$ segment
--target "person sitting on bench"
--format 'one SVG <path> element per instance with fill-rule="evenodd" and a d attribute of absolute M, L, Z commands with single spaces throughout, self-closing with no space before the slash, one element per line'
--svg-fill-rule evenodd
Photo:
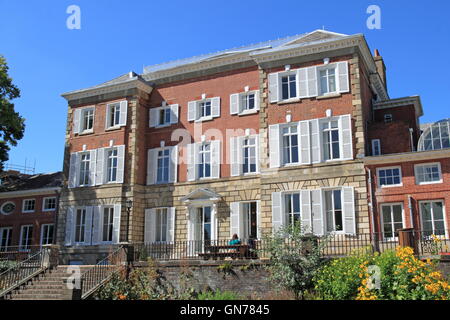
<path fill-rule="evenodd" d="M 233 234 L 232 238 L 229 242 L 229 245 L 240 245 L 241 243 L 241 242 L 237 234 Z"/>

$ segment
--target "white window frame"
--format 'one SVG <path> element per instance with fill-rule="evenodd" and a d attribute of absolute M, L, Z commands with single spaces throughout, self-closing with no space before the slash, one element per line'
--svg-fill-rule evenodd
<path fill-rule="evenodd" d="M 28 199 L 24 199 L 22 203 L 22 213 L 32 213 L 36 212 L 36 200 L 35 198 L 32 198 Z M 32 210 L 25 210 L 26 206 L 26 203 L 29 201 L 34 201 L 34 209 Z"/>
<path fill-rule="evenodd" d="M 393 115 L 389 113 L 390 114 L 384 114 L 383 119 L 384 117 L 384 123 L 392 123 L 393 121 Z"/>
<path fill-rule="evenodd" d="M 120 168 L 119 167 L 119 151 L 117 147 L 113 147 L 111 148 L 105 148 L 105 160 L 104 167 L 105 169 L 104 174 L 105 174 L 104 178 L 104 182 L 107 184 L 113 184 L 118 183 L 118 173 Z M 111 167 L 110 166 L 110 158 L 109 153 L 114 151 L 116 152 L 116 156 L 112 156 L 116 159 L 116 168 L 115 166 L 116 174 L 116 179 L 114 180 L 110 180 L 110 171 Z"/>
<path fill-rule="evenodd" d="M 53 243 L 55 239 L 54 238 L 54 232 L 55 228 L 54 224 L 42 224 L 41 226 L 40 243 L 41 247 L 43 245 L 52 244 Z M 48 229 L 46 235 L 44 235 L 45 228 L 50 228 L 48 227 L 53 226 L 53 229 L 51 237 L 52 238 L 52 242 L 50 243 L 46 243 L 44 244 L 44 241 L 43 241 L 45 237 L 43 236 L 47 236 L 46 237 L 48 241 L 49 234 Z"/>
<path fill-rule="evenodd" d="M 19 251 L 21 251 L 25 252 L 30 251 L 30 247 L 32 244 L 33 238 L 34 226 L 29 224 L 27 225 L 21 225 L 20 232 L 19 247 Z M 24 229 L 26 228 L 31 228 L 31 237 L 29 237 L 29 230 L 27 233 L 27 239 L 30 243 L 29 245 L 23 246 L 24 234 Z"/>
<path fill-rule="evenodd" d="M 283 193 L 282 198 L 283 196 L 283 214 L 285 215 L 285 219 L 286 223 L 290 226 L 293 226 L 294 219 L 294 215 L 298 214 L 295 212 L 287 212 L 287 208 L 286 205 L 287 201 L 287 197 L 290 197 L 289 202 L 291 203 L 291 207 L 294 208 L 293 201 L 293 196 L 296 195 L 298 196 L 299 206 L 299 212 L 298 212 L 300 224 L 302 220 L 302 211 L 301 194 L 298 190 L 297 192 L 289 192 Z"/>
<path fill-rule="evenodd" d="M 445 239 L 448 239 L 449 235 L 448 232 L 448 228 L 446 214 L 446 209 L 445 200 L 443 199 L 435 199 L 431 200 L 424 200 L 418 201 L 419 209 L 419 214 L 421 230 L 424 230 L 423 223 L 423 217 L 421 208 L 422 208 L 421 204 L 424 203 L 431 203 L 438 202 L 442 203 L 443 217 L 445 231 L 445 235 Z M 432 225 L 433 231 L 432 229 L 433 235 L 436 230 L 435 225 L 434 213 L 433 211 L 431 213 L 432 220 Z M 444 237 L 444 236 L 437 236 L 440 237 Z M 432 205 L 431 204 L 431 208 L 432 210 Z"/>
<path fill-rule="evenodd" d="M 339 77 L 337 64 L 331 64 L 327 65 L 317 66 L 317 79 L 318 95 L 320 96 L 335 95 L 339 93 L 339 83 L 338 85 Z M 329 87 L 329 75 L 328 74 L 329 70 L 334 70 L 335 91 L 329 91 L 329 88 L 327 92 L 323 92 L 320 73 L 323 71 L 327 71 L 327 87 Z"/>
<path fill-rule="evenodd" d="M 155 152 L 157 152 L 156 159 L 156 163 L 155 184 L 165 184 L 170 183 L 170 177 L 171 157 L 171 148 L 169 147 L 163 147 L 165 148 L 160 148 Z M 167 171 L 167 180 L 164 180 L 158 181 L 159 164 L 159 160 L 162 159 L 166 159 L 167 157 L 168 161 L 167 167 L 166 168 L 163 164 L 163 168 Z M 165 155 L 166 151 L 169 154 Z M 162 156 L 159 155 L 159 153 L 162 153 Z M 164 170 L 163 175 L 164 177 L 165 172 Z"/>
<path fill-rule="evenodd" d="M 80 116 L 79 133 L 77 134 L 85 134 L 92 133 L 94 132 L 95 116 L 95 107 L 88 107 L 80 109 Z M 92 111 L 92 128 L 88 129 L 84 127 L 85 120 L 85 116 L 88 111 Z"/>
<path fill-rule="evenodd" d="M 120 123 L 121 103 L 119 102 L 113 102 L 115 103 L 111 103 L 107 104 L 106 113 L 106 128 L 107 130 L 120 128 L 121 127 Z M 119 111 L 115 111 L 114 116 L 114 125 L 111 125 L 111 120 L 112 122 L 111 115 L 112 117 L 111 110 L 113 107 L 117 107 Z M 118 117 L 116 120 L 116 116 L 118 112 Z"/>
<path fill-rule="evenodd" d="M 280 131 L 281 161 L 282 166 L 295 166 L 300 165 L 301 160 L 300 159 L 300 135 L 298 123 L 288 123 L 281 126 L 280 127 Z M 297 157 L 298 161 L 296 162 L 287 162 L 285 158 L 285 152 L 284 152 L 286 148 L 284 142 L 284 136 L 288 136 L 290 140 L 293 135 L 297 135 Z M 284 129 L 289 128 L 289 132 L 293 126 L 294 127 L 295 127 L 297 131 L 295 134 L 290 132 L 287 134 L 284 134 L 283 131 Z M 289 153 L 292 161 L 293 150 L 292 152 L 292 144 L 289 149 Z M 291 139 L 290 142 L 291 144 Z"/>
<path fill-rule="evenodd" d="M 323 218 L 324 220 L 323 222 L 326 227 L 325 230 L 326 234 L 345 234 L 345 228 L 344 223 L 345 225 L 344 206 L 344 192 L 342 187 L 328 187 L 326 188 L 322 188 L 322 208 L 324 216 Z M 332 192 L 337 190 L 341 191 L 340 192 L 341 204 L 341 208 L 342 230 L 336 230 L 335 211 L 336 211 L 335 206 L 335 201 L 334 194 L 332 194 L 332 204 L 331 202 L 332 208 L 329 210 L 332 211 L 333 230 L 328 232 L 328 211 L 325 194 L 327 192 Z"/>
<path fill-rule="evenodd" d="M 343 147 L 342 126 L 341 119 L 337 117 L 330 118 L 324 118 L 319 120 L 319 134 L 321 153 L 323 162 L 331 162 L 338 161 L 342 160 L 343 156 L 343 151 L 344 153 Z M 332 147 L 333 143 L 332 140 L 330 143 L 331 148 L 330 153 L 330 159 L 325 159 L 325 141 L 323 137 L 325 132 L 327 132 L 331 139 L 331 131 L 338 131 L 339 158 L 333 158 L 333 151 Z M 331 128 L 330 124 L 333 122 L 337 122 L 337 128 Z M 322 127 L 324 123 L 328 124 L 328 129 L 323 129 Z"/>
<path fill-rule="evenodd" d="M 403 186 L 403 183 L 402 170 L 401 166 L 393 166 L 391 167 L 383 167 L 377 168 L 376 173 L 377 171 L 377 180 L 378 186 L 382 188 L 399 187 Z M 388 170 L 391 169 L 399 169 L 400 184 L 385 185 L 381 185 L 381 182 L 380 171 L 384 170 Z"/>
<path fill-rule="evenodd" d="M 423 185 L 436 184 L 443 183 L 443 179 L 442 175 L 441 164 L 440 162 L 434 162 L 430 163 L 423 163 L 414 165 L 415 180 L 417 185 Z M 419 180 L 419 176 L 418 171 L 420 167 L 428 167 L 430 166 L 437 166 L 438 168 L 439 180 L 435 181 L 426 181 L 420 182 Z"/>
<path fill-rule="evenodd" d="M 278 73 L 278 79 L 279 101 L 286 102 L 299 99 L 299 82 L 297 70 L 289 70 L 291 71 L 286 71 Z M 286 98 L 288 99 L 283 99 L 283 86 L 282 79 L 285 77 L 289 77 L 291 76 L 295 76 L 295 85 L 296 95 L 292 97 Z M 290 92 L 289 85 L 288 86 L 289 94 Z M 289 80 L 288 83 L 289 84 Z"/>
<path fill-rule="evenodd" d="M 239 94 L 239 115 L 253 114 L 258 112 L 259 108 L 258 103 L 257 93 L 258 95 L 259 91 L 250 91 L 243 93 Z M 247 107 L 249 102 L 249 97 L 253 94 L 253 101 L 254 107 L 251 109 L 246 109 L 246 105 Z"/>
<path fill-rule="evenodd" d="M 155 208 L 155 227 L 154 225 L 155 231 L 155 242 L 158 243 L 165 243 L 169 242 L 167 238 L 169 229 L 168 221 L 169 221 L 170 208 L 166 207 L 161 207 L 163 208 Z M 165 224 L 162 223 L 158 224 L 158 217 L 162 218 L 163 215 L 165 215 Z M 158 231 L 160 236 L 164 235 L 165 240 L 158 240 Z M 161 218 L 159 222 L 162 222 Z"/>
<path fill-rule="evenodd" d="M 56 211 L 58 203 L 57 202 L 57 198 L 55 197 L 45 197 L 44 199 L 43 197 L 42 204 L 42 211 L 45 212 L 49 212 Z M 55 208 L 51 209 L 46 209 L 46 200 L 50 200 L 51 199 L 55 199 Z"/>
<path fill-rule="evenodd" d="M 179 105 L 175 104 L 171 105 L 163 104 L 161 107 L 150 108 L 149 113 L 149 127 L 158 129 L 168 127 L 179 122 Z M 164 114 L 163 123 L 161 123 L 161 115 L 162 111 Z M 167 116 L 170 118 L 166 121 Z"/>
<path fill-rule="evenodd" d="M 76 173 L 78 176 L 78 186 L 81 187 L 91 186 L 94 182 L 89 180 L 91 180 L 91 174 L 93 169 L 91 155 L 90 151 L 85 151 L 87 152 L 80 152 L 78 153 L 79 159 L 79 166 Z M 86 174 L 86 170 L 84 170 L 84 175 L 83 177 L 85 178 L 87 173 L 87 183 L 81 183 L 81 172 L 82 164 L 86 162 L 89 162 L 89 167 Z M 89 160 L 83 160 L 83 156 L 89 156 Z"/>
<path fill-rule="evenodd" d="M 371 140 L 372 152 L 372 156 L 381 156 L 382 154 L 381 147 L 381 143 L 380 139 L 373 139 Z M 378 154 L 375 152 L 377 143 L 378 144 L 378 148 L 379 152 Z"/>
<path fill-rule="evenodd" d="M 196 169 L 197 174 L 197 178 L 200 180 L 204 180 L 211 179 L 213 178 L 212 165 L 213 161 L 212 144 L 211 140 L 207 142 L 199 143 L 197 148 L 196 150 L 197 156 L 199 160 L 195 165 L 197 166 L 197 171 Z M 202 158 L 202 154 L 207 155 L 205 154 L 209 154 L 209 171 L 209 176 L 201 176 L 200 173 L 200 166 L 203 165 L 203 175 L 205 171 L 205 164 L 208 164 L 207 162 L 199 162 Z M 201 149 L 207 145 L 209 145 L 209 150 L 205 151 L 201 151 L 203 150 Z"/>
<path fill-rule="evenodd" d="M 1 227 L 0 230 L 0 252 L 5 251 L 9 247 L 8 243 L 12 244 L 12 235 L 13 227 Z M 2 245 L 3 239 L 3 235 L 6 230 L 7 234 L 6 241 L 6 246 L 4 246 Z"/>
<path fill-rule="evenodd" d="M 259 173 L 258 156 L 258 139 L 256 135 L 250 135 L 252 136 L 248 136 L 242 137 L 242 145 L 239 146 L 242 148 L 242 157 L 241 161 L 242 171 L 243 175 L 253 175 Z M 255 159 L 255 170 L 253 171 L 244 172 L 245 166 L 245 149 L 248 148 L 250 153 L 251 148 L 254 148 L 255 152 L 254 161 Z M 246 145 L 244 141 L 251 141 L 249 140 L 254 140 L 253 144 Z M 252 163 L 250 161 L 248 164 L 248 168 L 250 171 Z M 252 158 L 249 154 L 249 162 Z M 241 139 L 237 139 L 238 141 Z"/>
<path fill-rule="evenodd" d="M 75 245 L 83 245 L 87 243 L 87 239 L 85 239 L 86 234 L 87 220 L 88 211 L 88 207 L 76 207 L 74 211 L 73 228 L 73 233 L 74 231 L 73 237 L 73 241 Z M 82 230 L 79 235 L 80 237 L 82 234 L 83 240 L 84 241 L 77 241 L 77 229 L 78 223 L 77 225 L 78 211 L 83 209 L 84 213 L 84 223 L 80 225 L 80 230 Z M 81 228 L 82 225 L 85 228 Z"/>
<path fill-rule="evenodd" d="M 392 230 L 393 237 L 387 237 L 385 236 L 384 227 L 385 221 L 384 223 L 383 207 L 390 207 L 391 209 L 391 216 L 392 220 L 394 220 L 393 212 L 392 207 L 398 205 L 402 206 L 401 207 L 402 213 L 401 212 L 402 218 L 402 228 L 405 228 L 405 215 L 404 204 L 401 202 L 395 202 L 391 203 L 381 203 L 379 207 L 379 214 L 380 218 L 381 228 L 380 232 L 382 233 L 384 242 L 385 241 L 397 241 L 398 237 L 396 236 L 395 235 L 395 229 Z M 395 222 L 391 221 L 390 223 L 392 228 L 393 227 L 394 227 Z"/>
<path fill-rule="evenodd" d="M 101 233 L 99 236 L 99 242 L 103 244 L 108 244 L 113 243 L 114 235 L 114 219 L 115 209 L 113 205 L 109 205 L 105 206 L 101 206 L 100 211 L 101 209 L 101 221 L 99 221 L 99 224 L 101 224 Z M 104 240 L 105 230 L 105 209 L 109 210 L 108 211 L 108 215 L 112 218 L 111 222 L 109 219 L 107 224 L 108 228 L 112 228 L 111 233 L 111 240 Z M 106 230 L 107 231 L 110 229 Z"/>

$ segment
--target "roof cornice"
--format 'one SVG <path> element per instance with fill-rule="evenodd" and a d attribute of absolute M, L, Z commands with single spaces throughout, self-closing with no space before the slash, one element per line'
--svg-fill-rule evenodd
<path fill-rule="evenodd" d="M 401 162 L 409 162 L 427 160 L 439 159 L 446 158 L 450 158 L 450 149 L 440 149 L 442 150 L 437 150 L 423 151 L 413 152 L 376 156 L 364 157 L 362 162 L 366 165 L 391 164 Z"/>
<path fill-rule="evenodd" d="M 419 117 L 423 116 L 423 110 L 421 101 L 420 96 L 408 96 L 410 97 L 405 97 L 387 100 L 385 101 L 376 102 L 373 106 L 374 110 L 379 110 L 388 108 L 399 107 L 407 105 L 414 105 L 417 117 Z"/>
<path fill-rule="evenodd" d="M 138 89 L 149 94 L 150 94 L 153 89 L 149 84 L 142 80 L 138 77 L 134 77 L 122 82 L 110 84 L 102 85 L 90 88 L 83 89 L 62 94 L 62 96 L 68 101 L 79 99 L 87 98 L 100 95 L 108 94 L 120 91 L 132 89 Z"/>
<path fill-rule="evenodd" d="M 0 192 L 0 199 L 15 197 L 33 196 L 40 195 L 45 195 L 58 192 L 61 191 L 61 187 L 51 187 L 47 188 L 42 188 L 36 189 L 22 190 L 12 191 Z"/>

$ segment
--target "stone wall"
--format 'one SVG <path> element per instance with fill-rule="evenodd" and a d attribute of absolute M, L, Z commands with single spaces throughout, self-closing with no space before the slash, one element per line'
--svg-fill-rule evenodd
<path fill-rule="evenodd" d="M 262 298 L 270 292 L 274 290 L 273 286 L 268 279 L 268 272 L 264 269 L 265 263 L 258 261 L 253 262 L 245 261 L 190 261 L 182 262 L 160 263 L 156 266 L 162 277 L 169 285 L 177 289 L 184 288 L 194 288 L 197 292 L 201 291 L 210 290 L 231 291 L 247 297 L 258 298 Z M 135 265 L 138 268 L 144 268 L 148 266 L 147 262 Z M 225 263 L 230 263 L 232 267 L 228 269 L 224 268 Z"/>

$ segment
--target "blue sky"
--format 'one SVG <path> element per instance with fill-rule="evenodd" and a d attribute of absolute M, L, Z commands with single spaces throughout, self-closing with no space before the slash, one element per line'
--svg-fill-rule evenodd
<path fill-rule="evenodd" d="M 450 2 L 446 0 L 420 1 L 380 1 L 376 0 L 328 1 L 269 1 L 239 0 L 217 1 L 89 0 L 38 0 L 0 0 L 0 51 L 7 59 L 14 82 L 21 90 L 23 96 L 15 101 L 16 108 L 26 119 L 27 126 L 24 139 L 10 152 L 10 162 L 16 164 L 32 163 L 36 159 L 36 170 L 41 173 L 62 170 L 67 106 L 60 94 L 100 83 L 132 70 L 141 73 L 143 66 L 306 32 L 324 27 L 328 30 L 346 34 L 364 33 L 372 50 L 378 47 L 387 65 L 389 93 L 392 98 L 414 95 L 421 95 L 425 113 L 420 122 L 430 122 L 450 117 L 450 110 L 447 96 L 450 91 L 449 73 L 450 31 Z M 365 26 L 368 15 L 365 11 L 369 5 L 378 5 L 381 9 L 382 30 L 370 30 Z M 71 5 L 78 5 L 81 9 L 81 30 L 68 30 L 66 8 Z"/>

